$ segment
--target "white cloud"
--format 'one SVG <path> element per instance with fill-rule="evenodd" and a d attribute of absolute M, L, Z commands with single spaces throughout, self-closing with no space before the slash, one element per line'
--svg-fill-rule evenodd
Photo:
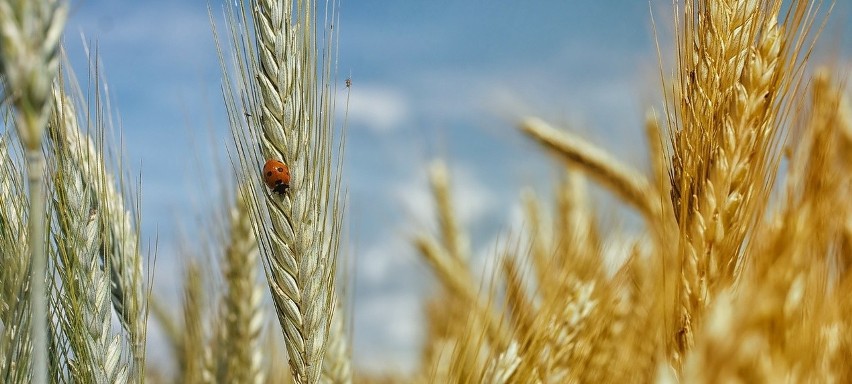
<path fill-rule="evenodd" d="M 377 133 L 384 133 L 402 128 L 409 116 L 410 112 L 409 104 L 405 95 L 397 89 L 379 85 L 364 85 L 355 83 L 352 87 L 349 101 L 348 116 L 350 124 L 368 129 Z M 340 93 L 344 99 L 338 101 L 338 112 L 343 113 L 348 112 L 342 107 L 345 103 L 345 93 Z"/>
<path fill-rule="evenodd" d="M 389 241 L 373 245 L 365 251 L 358 261 L 359 280 L 370 284 L 374 284 L 386 280 L 394 271 L 398 272 L 408 265 L 412 265 L 412 247 L 404 237 L 391 234 L 383 238 L 388 238 Z"/>
<path fill-rule="evenodd" d="M 374 334 L 366 336 L 366 340 L 359 342 L 356 332 L 356 343 L 360 344 L 357 349 L 362 352 L 355 354 L 356 363 L 359 368 L 371 372 L 385 372 L 399 370 L 411 373 L 417 364 L 418 348 L 424 329 L 422 309 L 422 298 L 412 292 L 397 292 L 397 293 L 378 296 L 372 296 L 359 303 L 355 310 L 355 317 L 356 327 L 360 329 L 376 329 L 381 334 Z"/>
<path fill-rule="evenodd" d="M 452 163 L 447 165 L 451 172 L 450 179 L 451 198 L 455 213 L 461 225 L 467 227 L 476 223 L 497 205 L 497 198 L 477 177 L 475 173 L 468 167 L 460 163 Z M 399 182 L 391 188 L 393 198 L 397 199 L 408 212 L 413 215 L 414 222 L 418 225 L 434 226 L 437 221 L 434 200 L 431 190 L 426 178 L 428 172 L 424 164 L 419 171 L 413 173 L 413 177 Z"/>

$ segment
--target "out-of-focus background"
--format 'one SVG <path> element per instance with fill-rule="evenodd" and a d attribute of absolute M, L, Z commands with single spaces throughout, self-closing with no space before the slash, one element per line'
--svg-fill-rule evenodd
<path fill-rule="evenodd" d="M 414 232 L 434 228 L 431 196 L 425 177 L 430 159 L 445 158 L 452 172 L 455 203 L 462 222 L 469 231 L 478 266 L 495 250 L 496 241 L 520 220 L 519 195 L 524 185 L 547 197 L 559 168 L 513 130 L 517 118 L 531 113 L 563 125 L 642 168 L 646 162 L 642 128 L 645 112 L 654 106 L 662 119 L 660 73 L 651 15 L 657 20 L 660 49 L 664 58 L 670 61 L 672 1 L 541 1 L 531 2 L 437 1 L 421 2 L 360 0 L 339 3 L 338 122 L 348 113 L 344 178 L 348 193 L 348 236 L 344 250 L 349 258 L 355 365 L 366 370 L 410 370 L 417 360 L 422 329 L 422 304 L 432 289 L 431 274 L 409 243 Z M 156 0 L 73 0 L 65 48 L 81 78 L 86 72 L 85 47 L 99 55 L 123 135 L 123 156 L 133 177 L 141 177 L 142 234 L 147 248 L 156 248 L 157 259 L 153 291 L 168 303 L 178 304 L 185 244 L 206 239 L 200 232 L 217 197 L 219 174 L 209 163 L 227 163 L 226 143 L 230 141 L 220 88 L 221 73 L 207 8 L 224 37 L 223 2 Z M 849 68 L 844 58 L 852 46 L 852 25 L 849 21 L 850 3 L 838 1 L 816 62 L 834 61 L 840 71 Z M 151 361 L 159 363 L 157 348 L 163 348 L 156 322 L 151 320 Z M 604 215 L 622 213 L 605 195 L 595 195 Z M 351 89 L 343 84 L 351 77 Z"/>

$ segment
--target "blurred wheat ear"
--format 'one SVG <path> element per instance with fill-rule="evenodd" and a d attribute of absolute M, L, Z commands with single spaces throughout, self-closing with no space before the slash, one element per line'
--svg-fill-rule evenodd
<path fill-rule="evenodd" d="M 0 0 L 0 67 L 5 83 L 4 90 L 11 99 L 15 110 L 15 127 L 26 153 L 27 177 L 30 197 L 29 228 L 28 238 L 31 255 L 29 300 L 30 304 L 33 360 L 32 365 L 32 381 L 37 384 L 46 384 L 48 372 L 48 295 L 45 279 L 49 275 L 47 271 L 45 225 L 47 204 L 44 181 L 44 157 L 41 150 L 45 127 L 50 114 L 50 91 L 57 71 L 60 39 L 68 10 L 64 2 L 56 0 L 35 1 L 19 0 Z"/>
<path fill-rule="evenodd" d="M 223 279 L 226 287 L 222 297 L 218 323 L 219 341 L 217 342 L 216 365 L 213 370 L 216 374 L 217 382 L 253 383 L 258 384 L 262 383 L 266 373 L 263 369 L 263 360 L 260 341 L 265 317 L 262 308 L 262 292 L 257 280 L 257 272 L 259 268 L 257 244 L 253 230 L 248 202 L 243 195 L 238 193 L 236 203 L 231 211 L 229 241 L 222 264 Z"/>
<path fill-rule="evenodd" d="M 334 56 L 336 52 L 333 24 L 336 13 L 334 2 L 326 4 L 325 41 L 320 40 L 316 13 L 318 6 L 311 1 L 259 1 L 239 2 L 239 9 L 227 8 L 226 15 L 233 50 L 226 60 L 220 46 L 220 59 L 224 74 L 223 91 L 236 148 L 235 168 L 252 212 L 252 219 L 272 296 L 285 339 L 291 371 L 296 383 L 315 383 L 319 381 L 331 322 L 335 307 L 335 271 L 342 221 L 342 209 L 339 203 L 342 141 L 335 149 L 334 102 Z M 282 195 L 265 188 L 259 171 L 267 159 L 275 159 L 287 163 L 292 176 L 289 189 Z M 228 71 L 228 64 L 236 65 L 232 71 Z"/>

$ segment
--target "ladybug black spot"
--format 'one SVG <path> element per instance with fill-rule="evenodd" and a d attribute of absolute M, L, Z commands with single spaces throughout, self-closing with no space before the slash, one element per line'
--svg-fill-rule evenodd
<path fill-rule="evenodd" d="M 266 174 L 267 177 L 271 177 L 273 173 L 270 171 L 269 170 Z"/>
<path fill-rule="evenodd" d="M 284 169 L 282 167 L 278 167 L 277 170 L 279 172 L 284 172 Z"/>

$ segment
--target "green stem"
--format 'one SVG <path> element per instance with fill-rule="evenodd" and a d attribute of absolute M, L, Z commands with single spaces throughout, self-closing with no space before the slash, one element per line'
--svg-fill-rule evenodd
<path fill-rule="evenodd" d="M 45 213 L 46 207 L 44 177 L 44 158 L 40 148 L 35 149 L 28 149 L 26 154 L 30 201 L 29 226 L 29 236 L 31 255 L 31 287 L 30 296 L 32 316 L 31 321 L 31 330 L 33 354 L 32 379 L 34 384 L 47 384 L 48 368 L 47 328 L 48 322 L 46 279 L 47 264 L 45 252 Z"/>

